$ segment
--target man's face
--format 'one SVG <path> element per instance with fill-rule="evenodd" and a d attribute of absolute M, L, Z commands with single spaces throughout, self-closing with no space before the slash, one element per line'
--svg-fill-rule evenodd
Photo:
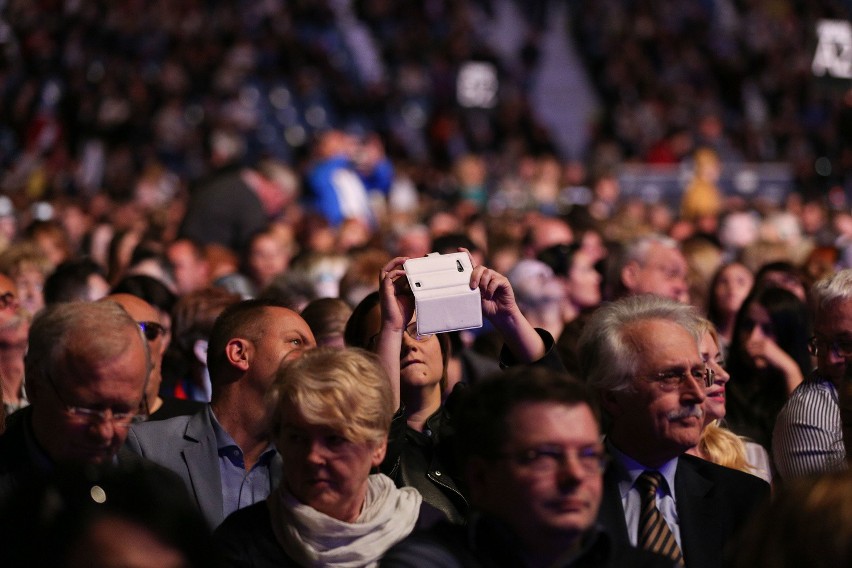
<path fill-rule="evenodd" d="M 846 362 L 845 358 L 837 354 L 828 346 L 835 342 L 842 344 L 852 344 L 852 300 L 845 300 L 832 303 L 829 308 L 816 314 L 814 325 L 814 334 L 817 340 L 817 367 L 820 373 L 832 380 L 837 385 L 841 384 L 846 368 Z"/>
<path fill-rule="evenodd" d="M 135 321 L 145 326 L 145 336 L 149 346 L 152 368 L 146 388 L 146 395 L 149 406 L 156 400 L 162 380 L 162 359 L 166 346 L 165 327 L 156 308 L 140 298 L 129 294 L 114 294 L 104 298 L 119 303 Z"/>
<path fill-rule="evenodd" d="M 168 258 L 173 268 L 177 289 L 180 294 L 186 294 L 205 287 L 209 277 L 209 266 L 205 260 L 197 256 L 193 246 L 188 242 L 178 241 L 168 248 L 167 253 Z"/>
<path fill-rule="evenodd" d="M 263 387 L 269 388 L 279 367 L 284 361 L 299 357 L 305 351 L 316 347 L 316 341 L 307 323 L 295 312 L 286 308 L 276 307 L 268 307 L 264 309 L 263 328 L 259 338 L 251 343 L 254 345 L 253 356 L 250 362 L 252 375 L 258 377 Z"/>
<path fill-rule="evenodd" d="M 508 524 L 524 543 L 539 543 L 542 538 L 556 541 L 575 538 L 594 524 L 602 496 L 602 475 L 600 457 L 603 453 L 598 425 L 592 412 L 586 404 L 568 405 L 555 402 L 524 402 L 512 409 L 506 419 L 508 438 L 502 449 L 503 458 L 471 464 L 471 492 L 475 506 Z"/>
<path fill-rule="evenodd" d="M 24 358 L 28 343 L 29 322 L 21 317 L 16 326 L 11 324 L 0 328 L 0 376 L 10 381 L 11 384 L 19 384 L 23 382 L 24 376 Z"/>
<path fill-rule="evenodd" d="M 50 377 L 39 377 L 33 395 L 33 427 L 36 438 L 48 455 L 57 463 L 105 463 L 110 461 L 124 442 L 128 428 L 112 419 L 115 414 L 135 414 L 140 407 L 147 369 L 145 348 L 136 330 L 128 328 L 128 347 L 112 358 L 95 358 L 90 356 L 84 337 L 70 343 L 66 359 L 54 368 Z M 78 407 L 107 413 L 107 417 L 88 420 L 69 411 L 67 407 Z"/>
<path fill-rule="evenodd" d="M 640 264 L 632 263 L 625 278 L 625 283 L 632 294 L 653 294 L 669 298 L 678 301 L 684 301 L 688 291 L 687 280 L 687 264 L 680 251 L 654 243 L 649 250 L 645 262 Z"/>
<path fill-rule="evenodd" d="M 703 424 L 703 404 L 705 400 L 705 388 L 701 378 L 705 367 L 696 341 L 690 333 L 678 324 L 665 320 L 647 320 L 633 324 L 624 336 L 638 355 L 637 372 L 627 390 L 603 392 L 603 403 L 612 419 L 610 438 L 616 447 L 646 466 L 655 467 L 678 456 L 698 443 Z M 657 378 L 663 375 L 684 377 L 679 385 L 668 387 Z"/>

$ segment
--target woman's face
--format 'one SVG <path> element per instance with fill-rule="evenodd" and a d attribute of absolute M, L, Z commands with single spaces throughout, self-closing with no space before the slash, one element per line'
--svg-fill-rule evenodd
<path fill-rule="evenodd" d="M 715 373 L 714 384 L 706 389 L 705 414 L 705 424 L 713 420 L 723 419 L 726 413 L 725 400 L 725 387 L 731 376 L 724 370 L 724 362 L 716 341 L 711 333 L 705 332 L 699 345 L 702 358 L 706 366 Z"/>
<path fill-rule="evenodd" d="M 407 331 L 403 333 L 400 357 L 400 377 L 402 386 L 418 388 L 434 386 L 438 389 L 443 375 L 443 360 L 440 342 L 435 334 L 418 340 Z"/>
<path fill-rule="evenodd" d="M 714 291 L 716 298 L 716 303 L 723 312 L 733 314 L 737 312 L 751 289 L 754 279 L 752 273 L 744 266 L 740 264 L 732 264 L 724 268 L 717 281 Z"/>
<path fill-rule="evenodd" d="M 440 342 L 435 334 L 418 341 L 407 330 L 403 335 L 400 356 L 400 380 L 403 387 L 415 387 L 438 386 L 443 375 L 443 360 Z M 365 337 L 372 337 L 379 333 L 381 326 L 381 319 L 380 308 L 378 305 L 365 316 Z M 416 316 L 411 322 L 416 322 Z"/>
<path fill-rule="evenodd" d="M 580 250 L 575 253 L 571 267 L 568 273 L 567 290 L 570 301 L 581 308 L 595 307 L 600 303 L 601 299 L 600 283 L 601 277 L 594 267 L 594 262 L 591 256 L 585 252 Z"/>
<path fill-rule="evenodd" d="M 756 302 L 752 302 L 747 308 L 740 330 L 740 335 L 737 339 L 745 348 L 747 353 L 760 353 L 764 350 L 751 349 L 750 345 L 759 345 L 763 344 L 767 341 L 775 341 L 775 334 L 774 327 L 768 312 L 763 306 Z M 770 366 L 769 362 L 762 354 L 750 355 L 752 365 L 757 369 L 765 369 Z"/>
<path fill-rule="evenodd" d="M 346 439 L 343 434 L 330 426 L 308 422 L 298 409 L 289 403 L 285 403 L 282 412 L 283 419 L 281 429 L 276 443 L 283 460 L 283 477 L 289 491 L 302 503 L 333 518 L 347 522 L 354 522 L 360 514 L 366 494 L 368 477 L 372 468 L 378 466 L 385 457 L 386 439 L 379 443 L 357 442 Z"/>

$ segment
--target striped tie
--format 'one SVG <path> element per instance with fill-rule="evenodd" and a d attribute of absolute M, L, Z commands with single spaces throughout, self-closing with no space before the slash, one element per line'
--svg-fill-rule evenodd
<path fill-rule="evenodd" d="M 639 519 L 637 544 L 640 547 L 665 556 L 672 559 L 677 566 L 683 566 L 683 560 L 682 553 L 671 530 L 656 505 L 656 493 L 662 481 L 661 473 L 654 471 L 644 471 L 636 481 L 636 486 L 641 496 L 641 506 Z"/>

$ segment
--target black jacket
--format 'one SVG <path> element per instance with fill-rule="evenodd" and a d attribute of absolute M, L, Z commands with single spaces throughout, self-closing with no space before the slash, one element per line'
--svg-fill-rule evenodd
<path fill-rule="evenodd" d="M 427 419 L 423 432 L 419 432 L 407 426 L 404 406 L 395 414 L 390 429 L 386 456 L 379 470 L 392 478 L 398 487 L 409 486 L 418 490 L 426 502 L 443 512 L 452 523 L 463 524 L 469 511 L 469 507 L 454 456 L 453 440 L 454 432 L 452 416 L 460 404 L 466 389 L 465 385 L 460 383 L 455 388 L 440 409 Z M 556 350 L 552 336 L 544 330 L 538 330 L 546 345 L 546 353 L 541 359 L 529 364 L 564 372 L 565 368 Z M 506 347 L 500 353 L 500 367 L 505 368 L 518 365 Z"/>

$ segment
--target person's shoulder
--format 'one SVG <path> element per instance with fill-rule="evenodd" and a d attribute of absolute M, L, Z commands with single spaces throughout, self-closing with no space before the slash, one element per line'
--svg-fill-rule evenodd
<path fill-rule="evenodd" d="M 215 530 L 216 535 L 220 536 L 230 534 L 257 534 L 258 527 L 271 526 L 271 522 L 269 514 L 269 508 L 266 500 L 262 500 L 255 503 L 239 509 L 230 514 Z"/>
<path fill-rule="evenodd" d="M 383 557 L 380 564 L 381 567 L 441 568 L 445 567 L 449 568 L 474 567 L 480 565 L 468 551 L 465 546 L 467 530 L 464 526 L 456 525 L 446 521 L 441 521 L 424 530 L 416 530 L 407 537 L 390 548 Z"/>
<path fill-rule="evenodd" d="M 754 475 L 738 470 L 719 465 L 695 456 L 684 454 L 680 459 L 679 468 L 684 467 L 697 473 L 703 477 L 720 485 L 726 489 L 741 494 L 754 494 L 757 498 L 762 497 L 764 493 L 768 495 L 770 487 L 766 481 Z"/>
<path fill-rule="evenodd" d="M 192 421 L 204 420 L 207 413 L 207 405 L 203 405 L 192 414 L 183 414 L 160 420 L 147 420 L 143 422 L 136 423 L 131 426 L 131 431 L 139 435 L 148 436 L 159 434 L 164 432 L 181 431 Z"/>

